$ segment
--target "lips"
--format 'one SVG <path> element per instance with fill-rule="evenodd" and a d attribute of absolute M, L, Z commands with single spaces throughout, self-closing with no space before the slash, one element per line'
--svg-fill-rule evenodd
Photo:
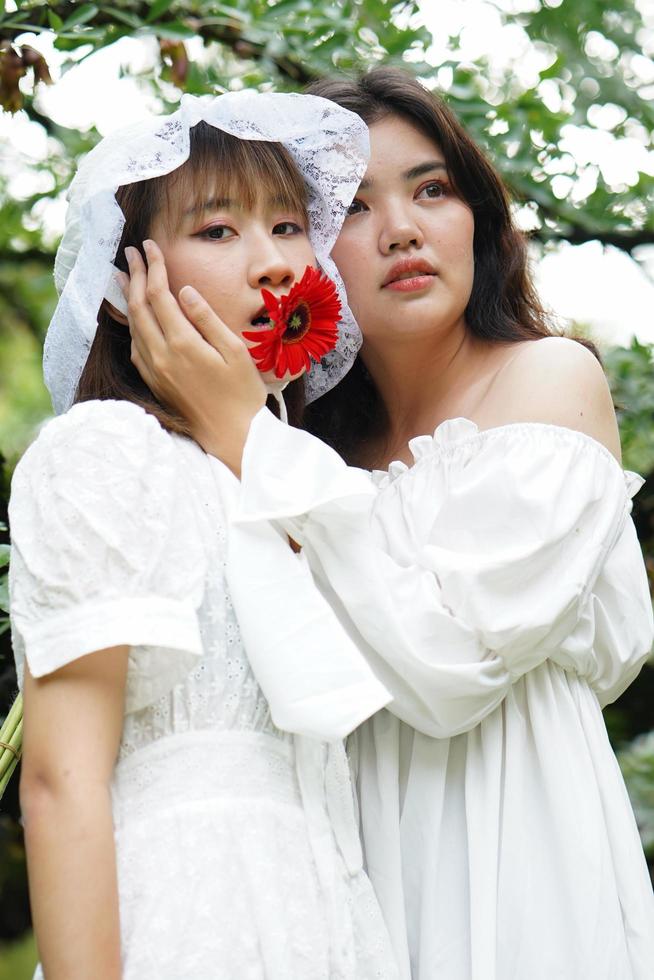
<path fill-rule="evenodd" d="M 270 327 L 271 323 L 266 306 L 262 305 L 252 318 L 250 322 L 250 326 L 257 328 L 266 328 Z"/>
<path fill-rule="evenodd" d="M 432 264 L 423 259 L 415 258 L 406 258 L 394 263 L 382 283 L 382 288 L 396 282 L 407 279 L 410 279 L 426 275 L 434 276 L 437 274 Z"/>

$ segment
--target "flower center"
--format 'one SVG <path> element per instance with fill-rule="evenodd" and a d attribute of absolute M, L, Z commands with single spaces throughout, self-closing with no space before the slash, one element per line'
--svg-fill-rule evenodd
<path fill-rule="evenodd" d="M 307 301 L 301 300 L 288 317 L 285 330 L 282 339 L 283 343 L 290 344 L 298 342 L 309 332 L 311 325 L 311 311 Z"/>

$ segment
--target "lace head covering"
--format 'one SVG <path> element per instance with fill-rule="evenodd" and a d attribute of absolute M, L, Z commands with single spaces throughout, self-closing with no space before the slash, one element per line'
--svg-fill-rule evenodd
<path fill-rule="evenodd" d="M 69 204 L 64 235 L 55 259 L 54 278 L 60 296 L 44 345 L 44 377 L 57 414 L 70 408 L 97 328 L 97 315 L 104 297 L 119 310 L 126 313 L 126 304 L 115 275 L 114 259 L 122 236 L 125 218 L 114 196 L 120 186 L 167 174 L 181 166 L 189 156 L 190 129 L 202 120 L 240 139 L 279 142 L 289 151 L 308 188 L 309 235 L 318 264 L 335 283 L 343 306 L 337 347 L 312 369 L 306 380 L 308 402 L 315 399 L 335 385 L 350 367 L 361 344 L 361 333 L 348 306 L 342 279 L 329 255 L 366 167 L 369 153 L 368 128 L 357 115 L 325 99 L 310 95 L 254 92 L 247 90 L 214 97 L 183 95 L 179 109 L 167 116 L 152 117 L 108 135 L 83 159 L 68 192 Z"/>

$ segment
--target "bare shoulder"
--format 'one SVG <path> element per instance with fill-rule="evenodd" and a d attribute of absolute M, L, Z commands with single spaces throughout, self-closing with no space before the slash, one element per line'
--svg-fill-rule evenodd
<path fill-rule="evenodd" d="M 513 354 L 498 371 L 482 407 L 480 423 L 484 429 L 515 422 L 539 422 L 561 426 L 581 431 L 605 445 L 620 460 L 620 445 L 616 419 L 611 395 L 602 366 L 590 350 L 576 341 L 562 337 L 548 337 L 518 345 Z"/>

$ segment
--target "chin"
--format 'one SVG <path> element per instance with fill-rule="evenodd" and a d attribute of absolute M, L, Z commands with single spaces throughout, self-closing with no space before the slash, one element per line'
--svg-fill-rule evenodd
<path fill-rule="evenodd" d="M 439 318 L 433 315 L 426 317 L 411 317 L 395 318 L 387 323 L 377 320 L 371 330 L 362 329 L 363 340 L 374 341 L 394 341 L 417 340 L 431 336 L 438 332 Z"/>

